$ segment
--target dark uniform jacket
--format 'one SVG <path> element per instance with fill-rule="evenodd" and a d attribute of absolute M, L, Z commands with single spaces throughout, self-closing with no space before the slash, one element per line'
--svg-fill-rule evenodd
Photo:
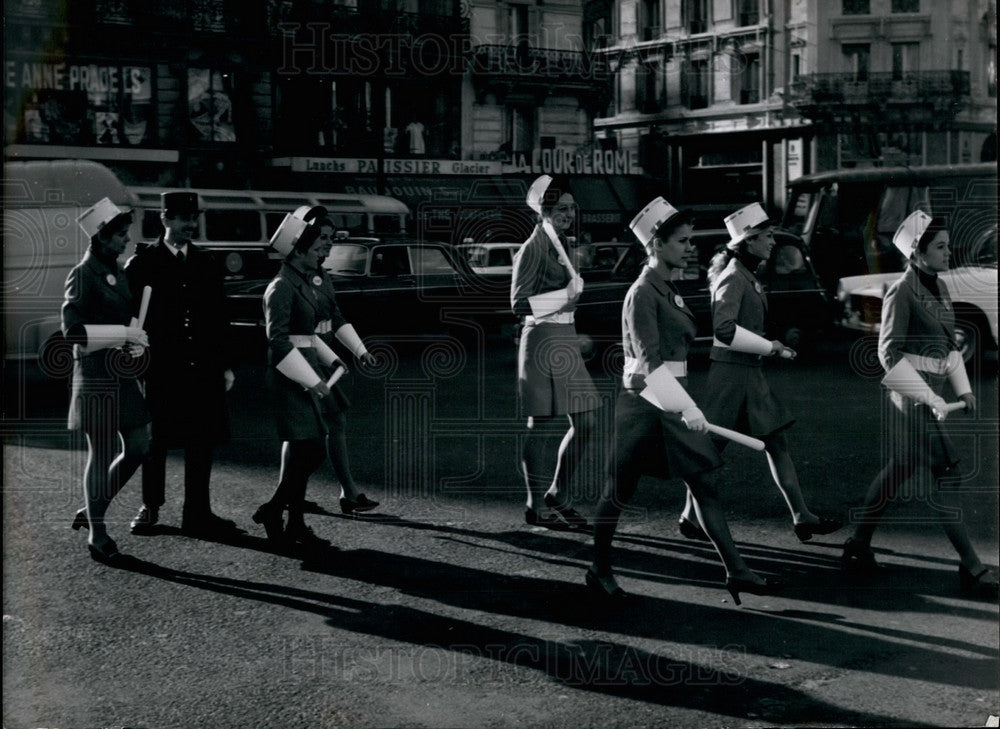
<path fill-rule="evenodd" d="M 538 294 L 565 288 L 570 283 L 570 277 L 566 268 L 560 261 L 554 246 L 542 225 L 538 225 L 518 251 L 514 259 L 511 289 L 511 306 L 516 315 L 523 316 L 532 314 L 529 298 Z"/>
<path fill-rule="evenodd" d="M 762 286 L 754 274 L 738 259 L 732 258 L 720 275 L 712 292 L 712 310 L 713 332 L 716 339 L 727 344 L 732 342 L 737 325 L 762 337 L 766 336 L 767 299 Z M 711 360 L 759 366 L 763 360 L 759 355 L 713 346 L 710 355 Z"/>
<path fill-rule="evenodd" d="M 677 292 L 655 271 L 647 265 L 627 293 L 623 306 L 622 317 L 623 346 L 626 362 L 623 380 L 624 387 L 631 390 L 642 390 L 645 386 L 645 377 L 665 361 L 686 361 L 689 348 L 695 337 L 696 328 L 694 315 Z"/>
<path fill-rule="evenodd" d="M 191 242 L 187 246 L 187 259 L 181 263 L 160 237 L 156 244 L 140 250 L 128 261 L 125 268 L 135 300 L 140 301 L 143 287 L 149 285 L 152 291 L 145 327 L 149 337 L 151 363 L 146 376 L 148 401 L 153 414 L 153 437 L 178 446 L 190 442 L 222 442 L 228 438 L 228 416 L 226 407 L 224 371 L 229 367 L 227 328 L 221 270 L 210 253 L 201 250 Z"/>
<path fill-rule="evenodd" d="M 283 440 L 300 440 L 324 437 L 327 431 L 318 397 L 298 383 L 277 371 L 276 367 L 293 349 L 297 349 L 320 378 L 324 375 L 315 347 L 294 344 L 290 336 L 313 338 L 317 325 L 328 311 L 325 297 L 321 297 L 322 277 L 315 271 L 303 272 L 285 262 L 268 286 L 264 296 L 264 310 L 268 343 L 268 362 L 271 366 L 266 377 L 272 394 L 272 404 L 279 437 Z"/>
<path fill-rule="evenodd" d="M 116 261 L 112 267 L 88 251 L 79 264 L 72 269 L 67 277 L 65 299 L 61 310 L 62 330 L 69 340 L 85 340 L 84 325 L 128 325 L 136 312 L 136 306 L 123 269 Z M 134 359 L 119 348 L 104 348 L 85 354 L 78 344 L 74 349 L 74 365 L 69 428 L 74 429 L 83 426 L 80 398 L 89 385 L 99 389 L 108 387 L 110 383 L 119 382 L 117 410 L 118 425 L 124 430 L 148 421 L 148 415 L 133 380 L 149 362 L 146 358 Z"/>

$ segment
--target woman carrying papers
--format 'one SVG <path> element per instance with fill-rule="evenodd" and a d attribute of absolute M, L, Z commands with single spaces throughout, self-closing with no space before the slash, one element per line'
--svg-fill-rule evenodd
<path fill-rule="evenodd" d="M 324 460 L 328 428 L 323 414 L 325 406 L 339 412 L 348 404 L 339 389 L 332 389 L 320 376 L 323 367 L 332 367 L 338 358 L 315 331 L 321 319 L 318 291 L 324 281 L 314 271 L 322 262 L 324 246 L 318 239 L 320 228 L 309 225 L 300 218 L 289 213 L 271 238 L 271 246 L 286 259 L 264 294 L 264 310 L 269 348 L 266 382 L 272 396 L 272 407 L 279 437 L 283 440 L 279 482 L 273 497 L 255 511 L 253 521 L 264 526 L 269 539 L 279 544 L 299 544 L 306 547 L 323 547 L 329 543 L 317 536 L 304 522 L 304 503 L 308 479 Z M 283 528 L 283 510 L 288 507 L 288 524 Z"/>
<path fill-rule="evenodd" d="M 759 204 L 753 203 L 726 217 L 725 223 L 731 238 L 724 249 L 713 258 L 707 275 L 711 292 L 714 337 L 707 386 L 706 417 L 714 424 L 744 432 L 763 440 L 771 473 L 792 514 L 794 531 L 800 541 L 835 531 L 842 526 L 841 520 L 817 517 L 806 505 L 784 433 L 795 421 L 772 393 L 762 371 L 762 357 L 775 355 L 791 359 L 796 353 L 777 340 L 770 341 L 764 338 L 767 301 L 763 288 L 754 273 L 760 263 L 768 259 L 774 245 L 773 224 Z M 679 522 L 682 534 L 693 539 L 705 538 L 693 514 L 693 501 L 690 494 Z"/>
<path fill-rule="evenodd" d="M 343 316 L 336 302 L 334 285 L 322 264 L 332 249 L 336 228 L 324 207 L 302 206 L 292 214 L 318 229 L 317 239 L 321 247 L 318 264 L 313 273 L 322 281 L 316 288 L 319 321 L 314 331 L 324 343 L 332 348 L 335 339 L 352 353 L 364 365 L 373 365 L 376 359 L 368 351 L 353 327 Z M 349 515 L 375 509 L 379 504 L 358 491 L 350 470 L 346 442 L 346 397 L 335 382 L 347 371 L 345 363 L 338 359 L 329 367 L 324 369 L 325 379 L 335 378 L 329 386 L 335 397 L 324 399 L 324 416 L 329 429 L 326 444 L 328 454 L 341 488 L 339 504 L 342 512 Z"/>
<path fill-rule="evenodd" d="M 707 421 L 685 391 L 688 350 L 696 334 L 695 318 L 669 279 L 676 271 L 684 268 L 693 250 L 691 220 L 660 197 L 652 201 L 629 224 L 648 254 L 648 262 L 625 297 L 622 319 L 625 361 L 622 392 L 617 399 L 615 413 L 615 446 L 609 462 L 609 481 L 597 508 L 594 529 L 595 559 L 586 574 L 586 585 L 601 596 L 616 597 L 624 595 L 611 570 L 611 545 L 622 508 L 630 501 L 643 474 L 666 479 L 682 478 L 694 496 L 694 506 L 726 568 L 726 587 L 739 605 L 739 593 L 769 594 L 781 587 L 777 582 L 763 579 L 749 569 L 736 549 L 714 485 L 706 475 L 723 463 L 707 432 Z"/>
<path fill-rule="evenodd" d="M 78 223 L 91 241 L 82 261 L 68 274 L 61 314 L 63 335 L 74 345 L 74 364 L 68 428 L 83 430 L 87 442 L 88 456 L 84 477 L 86 509 L 78 511 L 72 523 L 72 529 L 89 528 L 88 548 L 94 560 L 107 561 L 120 556 L 117 546 L 106 530 L 105 514 L 113 498 L 134 473 L 148 452 L 149 438 L 146 426 L 152 420 L 136 378 L 139 360 L 148 344 L 147 334 L 138 320 L 133 318 L 136 308 L 125 273 L 118 260 L 128 243 L 132 214 L 119 208 L 105 197 L 78 217 Z"/>
<path fill-rule="evenodd" d="M 905 219 L 894 235 L 893 243 L 910 263 L 903 275 L 885 292 L 877 353 L 887 373 L 883 381 L 888 395 L 885 442 L 888 461 L 870 484 L 862 508 L 852 511 L 855 527 L 853 536 L 844 544 L 843 561 L 845 568 L 870 573 L 879 569 L 870 547 L 872 535 L 886 507 L 895 496 L 901 484 L 925 468 L 931 471 L 935 484 L 958 463 L 956 448 L 939 423 L 950 411 L 961 408 L 972 414 L 977 404 L 955 340 L 955 315 L 946 285 L 937 275 L 950 267 L 949 234 L 942 220 L 917 210 Z M 998 594 L 998 577 L 980 561 L 971 543 L 958 509 L 950 509 L 929 499 L 941 513 L 941 524 L 959 556 L 959 587 L 965 592 L 995 598 Z M 942 397 L 947 381 L 960 401 L 949 406 Z M 940 487 L 935 496 L 943 496 Z"/>
<path fill-rule="evenodd" d="M 594 411 L 600 406 L 599 398 L 579 351 L 579 341 L 574 324 L 574 311 L 584 284 L 567 256 L 565 232 L 576 222 L 576 205 L 566 182 L 542 175 L 530 186 L 526 203 L 539 217 L 539 223 L 515 256 L 511 289 L 511 302 L 514 313 L 523 319 L 518 356 L 518 389 L 520 409 L 528 418 L 521 465 L 527 489 L 526 523 L 554 529 L 589 528 L 586 520 L 569 506 L 564 494 L 595 430 Z M 544 493 L 543 502 L 556 512 L 545 517 L 538 514 L 538 493 Z"/>

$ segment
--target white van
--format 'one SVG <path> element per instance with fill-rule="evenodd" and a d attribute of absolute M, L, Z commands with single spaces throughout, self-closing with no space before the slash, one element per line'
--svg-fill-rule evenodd
<path fill-rule="evenodd" d="M 64 346 L 60 331 L 60 314 L 67 274 L 81 259 L 90 242 L 76 223 L 77 217 L 100 199 L 107 197 L 122 208 L 130 207 L 130 197 L 125 187 L 107 167 L 93 161 L 77 160 L 9 162 L 4 163 L 3 200 L 3 244 L 4 357 L 8 360 L 31 360 L 38 358 L 43 370 L 52 375 L 68 375 L 72 367 L 72 357 Z"/>
<path fill-rule="evenodd" d="M 402 202 L 389 196 L 324 193 L 184 188 L 198 193 L 202 211 L 196 243 L 219 254 L 224 261 L 228 280 L 236 280 L 274 275 L 266 256 L 270 238 L 286 214 L 303 205 L 323 205 L 336 226 L 354 236 L 397 236 L 405 233 L 411 210 Z M 128 188 L 137 209 L 131 238 L 141 244 L 153 244 L 163 231 L 160 215 L 162 193 L 181 189 L 135 186 Z"/>

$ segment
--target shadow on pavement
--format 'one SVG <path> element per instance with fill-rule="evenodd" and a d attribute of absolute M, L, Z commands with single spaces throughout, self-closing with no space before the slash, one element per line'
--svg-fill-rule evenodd
<path fill-rule="evenodd" d="M 745 648 L 727 642 L 728 666 L 721 670 L 682 658 L 649 652 L 629 645 L 607 641 L 582 640 L 559 643 L 396 604 L 385 605 L 281 585 L 181 571 L 126 556 L 113 566 L 179 584 L 321 615 L 335 628 L 528 668 L 544 673 L 557 685 L 655 704 L 679 707 L 736 717 L 762 717 L 783 723 L 811 724 L 820 719 L 827 725 L 864 726 L 904 726 L 899 720 L 817 701 L 801 690 L 749 677 Z M 557 583 L 546 580 L 489 577 L 523 588 L 532 583 L 530 592 L 519 591 L 520 596 L 548 594 Z M 423 573 L 411 574 L 412 581 L 393 570 L 396 582 L 420 581 L 432 565 L 439 565 L 448 573 L 454 566 L 404 558 L 396 566 L 410 571 L 413 562 L 423 563 Z M 637 606 L 646 621 L 652 608 L 661 616 L 662 601 L 644 600 Z M 350 553 L 351 557 L 393 558 L 381 553 Z M 905 726 L 933 726 L 906 721 Z"/>

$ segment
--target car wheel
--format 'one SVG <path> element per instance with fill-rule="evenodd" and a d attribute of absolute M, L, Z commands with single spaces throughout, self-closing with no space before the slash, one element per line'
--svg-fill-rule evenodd
<path fill-rule="evenodd" d="M 978 352 L 978 332 L 977 328 L 973 322 L 965 321 L 958 321 L 955 326 L 955 340 L 964 362 L 968 363 L 976 358 Z"/>

